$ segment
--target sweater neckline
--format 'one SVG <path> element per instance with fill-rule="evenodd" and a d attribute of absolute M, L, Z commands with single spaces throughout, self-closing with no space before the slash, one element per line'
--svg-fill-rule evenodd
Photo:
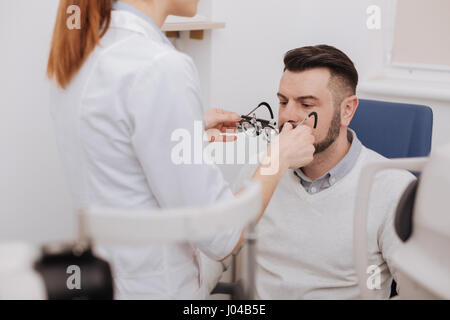
<path fill-rule="evenodd" d="M 317 193 L 313 194 L 308 193 L 303 186 L 299 180 L 295 175 L 295 171 L 291 169 L 286 173 L 288 175 L 287 180 L 289 184 L 289 187 L 293 187 L 296 193 L 306 200 L 316 200 L 327 196 L 330 192 L 334 192 L 335 188 L 347 182 L 355 173 L 356 168 L 360 166 L 361 162 L 366 156 L 366 148 L 362 145 L 362 149 L 355 164 L 348 173 L 348 174 L 334 184 L 330 187 Z"/>

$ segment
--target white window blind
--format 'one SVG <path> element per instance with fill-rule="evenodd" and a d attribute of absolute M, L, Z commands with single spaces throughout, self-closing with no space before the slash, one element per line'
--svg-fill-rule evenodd
<path fill-rule="evenodd" d="M 446 69 L 450 68 L 450 0 L 397 0 L 397 4 L 393 47 L 392 52 L 392 63 L 403 64 L 433 66 L 441 66 Z"/>

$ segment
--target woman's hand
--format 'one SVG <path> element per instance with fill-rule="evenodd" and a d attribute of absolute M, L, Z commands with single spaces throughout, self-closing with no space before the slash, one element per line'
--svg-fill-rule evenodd
<path fill-rule="evenodd" d="M 234 141 L 238 138 L 235 136 L 226 136 L 221 133 L 235 133 L 237 130 L 237 124 L 241 119 L 237 113 L 232 112 L 225 110 L 215 108 L 213 109 L 208 109 L 204 114 L 205 125 L 205 129 L 209 137 L 210 142 L 225 142 Z"/>

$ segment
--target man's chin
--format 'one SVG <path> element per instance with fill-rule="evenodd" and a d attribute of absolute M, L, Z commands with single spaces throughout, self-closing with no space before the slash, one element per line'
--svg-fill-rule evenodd
<path fill-rule="evenodd" d="M 319 155 L 326 151 L 327 150 L 328 150 L 331 145 L 324 146 L 322 145 L 314 145 L 315 149 L 314 156 Z"/>
<path fill-rule="evenodd" d="M 319 155 L 330 149 L 333 144 L 335 143 L 337 139 L 333 139 L 333 140 L 324 141 L 317 144 L 314 144 L 314 146 L 316 150 L 314 153 L 314 156 Z"/>

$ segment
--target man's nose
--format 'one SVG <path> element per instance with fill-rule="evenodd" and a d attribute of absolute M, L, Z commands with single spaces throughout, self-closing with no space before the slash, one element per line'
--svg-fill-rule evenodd
<path fill-rule="evenodd" d="M 285 110 L 283 112 L 283 119 L 279 119 L 285 122 L 290 122 L 294 125 L 298 124 L 300 122 L 307 116 L 306 112 L 305 112 L 296 106 L 295 102 L 289 101 L 289 103 L 285 106 Z"/>

